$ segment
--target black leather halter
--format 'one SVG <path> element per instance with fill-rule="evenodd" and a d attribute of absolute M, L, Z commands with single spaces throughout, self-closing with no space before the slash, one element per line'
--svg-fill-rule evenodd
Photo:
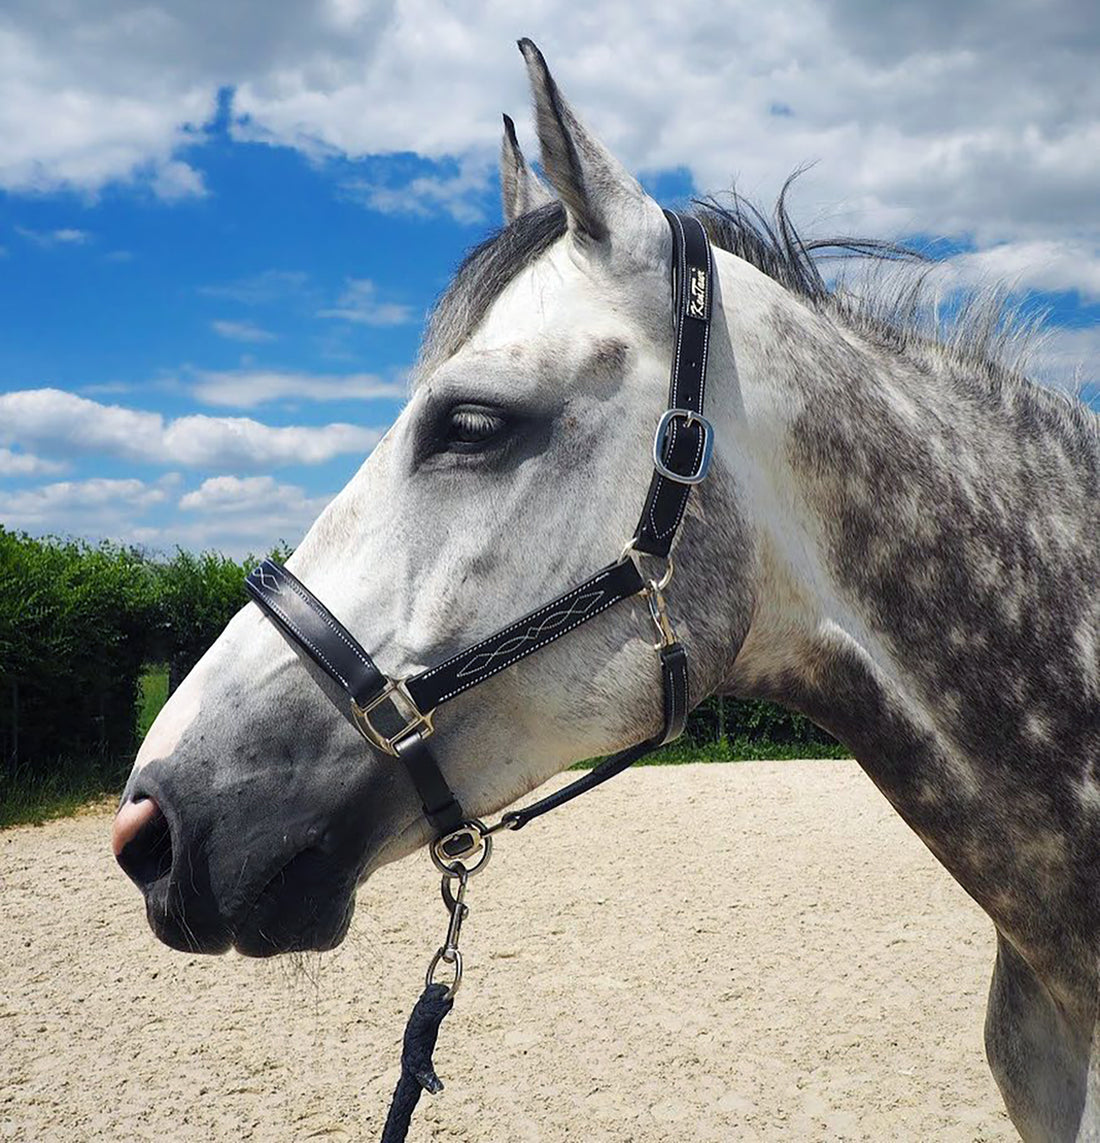
<path fill-rule="evenodd" d="M 653 448 L 654 471 L 637 529 L 619 559 L 571 590 L 439 664 L 405 679 L 386 677 L 355 638 L 293 574 L 269 558 L 254 569 L 246 579 L 247 590 L 287 638 L 298 645 L 348 693 L 353 722 L 372 746 L 402 761 L 421 798 L 424 814 L 437 832 L 436 849 L 455 860 L 476 850 L 474 834 L 484 835 L 486 828 L 468 820 L 429 748 L 435 709 L 629 597 L 643 596 L 656 626 L 664 695 L 663 727 L 659 734 L 609 758 L 583 778 L 525 809 L 506 814 L 500 825 L 515 829 L 596 785 L 682 732 L 690 706 L 686 652 L 672 632 L 662 593 L 672 574 L 671 548 L 693 487 L 706 477 L 712 457 L 713 428 L 703 415 L 712 288 L 712 252 L 701 223 L 691 216 L 665 211 L 673 235 L 672 286 L 675 337 L 668 406 L 657 427 Z M 646 579 L 640 567 L 642 553 L 663 558 L 667 564 L 660 579 Z"/>

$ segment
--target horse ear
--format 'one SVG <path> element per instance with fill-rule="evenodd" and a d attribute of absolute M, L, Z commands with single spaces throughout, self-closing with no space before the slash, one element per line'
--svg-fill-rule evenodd
<path fill-rule="evenodd" d="M 508 224 L 521 215 L 553 201 L 553 194 L 526 162 L 518 143 L 513 120 L 506 113 L 503 117 L 504 133 L 501 146 L 500 171 L 504 223 Z"/>
<path fill-rule="evenodd" d="M 645 217 L 649 208 L 660 211 L 637 182 L 606 149 L 578 120 L 562 95 L 547 66 L 543 55 L 531 40 L 524 38 L 517 42 L 527 66 L 534 99 L 543 170 L 566 209 L 570 230 L 579 240 L 599 243 L 608 240 L 620 219 Z"/>

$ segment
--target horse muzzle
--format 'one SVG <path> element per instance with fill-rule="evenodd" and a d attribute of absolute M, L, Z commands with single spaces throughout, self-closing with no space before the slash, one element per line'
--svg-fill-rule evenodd
<path fill-rule="evenodd" d="M 143 893 L 149 925 L 157 937 L 172 948 L 193 953 L 222 953 L 233 947 L 245 955 L 260 957 L 295 951 L 325 951 L 341 943 L 354 911 L 354 891 L 365 848 L 362 825 L 362 799 L 352 796 L 343 806 L 287 789 L 287 781 L 263 781 L 268 790 L 225 787 L 217 796 L 182 796 L 172 790 L 172 770 L 155 762 L 133 776 L 113 825 L 112 845 L 118 864 Z"/>

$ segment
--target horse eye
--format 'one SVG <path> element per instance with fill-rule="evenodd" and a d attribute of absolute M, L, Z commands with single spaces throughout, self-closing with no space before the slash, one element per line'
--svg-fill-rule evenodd
<path fill-rule="evenodd" d="M 447 427 L 447 440 L 449 444 L 463 446 L 473 446 L 486 444 L 495 438 L 505 426 L 504 418 L 488 409 L 470 406 L 458 406 L 450 411 Z"/>

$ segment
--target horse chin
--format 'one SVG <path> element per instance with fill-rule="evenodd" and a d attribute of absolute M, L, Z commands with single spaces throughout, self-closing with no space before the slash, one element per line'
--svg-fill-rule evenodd
<path fill-rule="evenodd" d="M 331 856 L 312 848 L 301 851 L 268 881 L 246 913 L 232 928 L 232 945 L 243 956 L 268 957 L 285 953 L 331 950 L 341 944 L 348 931 L 355 908 L 354 880 L 349 886 L 346 876 Z"/>

